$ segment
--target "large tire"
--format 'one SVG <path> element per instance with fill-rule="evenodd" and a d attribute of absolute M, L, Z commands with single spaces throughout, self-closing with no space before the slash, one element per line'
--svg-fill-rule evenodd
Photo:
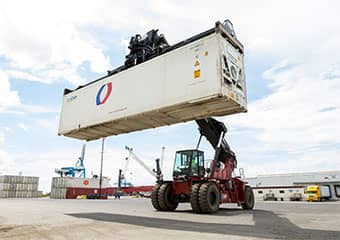
<path fill-rule="evenodd" d="M 202 212 L 201 211 L 199 203 L 199 192 L 201 184 L 199 183 L 195 183 L 197 184 L 192 185 L 190 196 L 190 201 L 193 212 L 200 213 L 198 212 Z"/>
<path fill-rule="evenodd" d="M 201 185 L 199 191 L 199 203 L 200 209 L 202 213 L 213 213 L 217 211 L 218 211 L 220 203 L 220 193 L 216 185 L 217 184 L 211 183 L 213 182 L 209 182 Z"/>
<path fill-rule="evenodd" d="M 158 193 L 158 202 L 161 209 L 161 211 L 174 211 L 177 207 L 178 206 L 178 202 L 173 199 L 172 192 L 172 184 L 170 183 L 163 183 L 160 187 Z"/>
<path fill-rule="evenodd" d="M 250 186 L 245 186 L 245 190 L 244 194 L 245 200 L 243 204 L 242 203 L 242 208 L 246 210 L 250 210 L 254 208 L 255 201 L 254 196 L 254 194 Z"/>
<path fill-rule="evenodd" d="M 158 197 L 158 193 L 161 185 L 160 184 L 156 184 L 153 189 L 151 195 L 151 200 L 153 207 L 157 210 L 161 210 L 161 208 L 159 204 Z"/>

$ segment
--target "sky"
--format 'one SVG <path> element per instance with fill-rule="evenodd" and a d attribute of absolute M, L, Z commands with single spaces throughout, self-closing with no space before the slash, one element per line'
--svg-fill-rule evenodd
<path fill-rule="evenodd" d="M 165 35 L 169 43 L 173 44 L 213 27 L 215 22 L 230 19 L 233 23 L 238 38 L 245 47 L 245 60 L 248 95 L 248 112 L 220 118 L 228 127 L 227 139 L 238 158 L 238 167 L 243 168 L 247 177 L 265 174 L 330 170 L 340 170 L 340 17 L 339 13 L 340 5 L 339 1 L 212 1 L 169 1 L 161 0 L 139 1 L 63 1 L 29 1 L 3 0 L 0 6 L 0 174 L 18 174 L 40 176 L 40 188 L 48 193 L 55 168 L 73 166 L 79 156 L 84 142 L 57 135 L 62 98 L 64 88 L 73 89 L 80 85 L 105 75 L 107 71 L 123 64 L 129 38 L 138 33 L 143 34 L 154 27 Z M 163 172 L 166 178 L 171 178 L 175 150 L 195 147 L 199 134 L 195 123 L 189 122 L 160 128 L 141 131 L 107 138 L 104 147 L 104 175 L 112 177 L 112 183 L 117 182 L 118 168 L 124 168 L 128 153 L 125 149 L 125 145 L 132 147 L 134 151 L 150 168 L 154 168 L 154 159 L 161 156 L 161 147 L 165 147 Z M 101 140 L 87 142 L 85 160 L 88 176 L 99 173 Z M 132 159 L 126 173 L 128 180 L 137 185 L 154 183 L 154 178 Z M 213 150 L 206 141 L 201 144 L 207 158 L 212 158 Z"/>

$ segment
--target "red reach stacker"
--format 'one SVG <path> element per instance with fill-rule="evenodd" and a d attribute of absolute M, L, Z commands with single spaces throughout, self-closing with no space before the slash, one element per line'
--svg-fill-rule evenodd
<path fill-rule="evenodd" d="M 200 137 L 196 149 L 176 151 L 172 181 L 164 181 L 161 177 L 162 175 L 158 166 L 156 171 L 159 177 L 151 195 L 152 206 L 159 211 L 174 211 L 180 202 L 190 202 L 193 212 L 200 213 L 212 213 L 217 212 L 221 203 L 235 203 L 244 209 L 251 210 L 254 206 L 254 195 L 252 189 L 243 181 L 238 177 L 233 177 L 233 172 L 237 165 L 236 155 L 231 149 L 224 137 L 227 131 L 226 126 L 221 122 L 213 118 L 206 118 L 195 121 L 199 125 Z M 205 136 L 215 150 L 214 158 L 211 162 L 209 167 L 205 168 L 204 152 L 198 149 L 202 136 Z"/>

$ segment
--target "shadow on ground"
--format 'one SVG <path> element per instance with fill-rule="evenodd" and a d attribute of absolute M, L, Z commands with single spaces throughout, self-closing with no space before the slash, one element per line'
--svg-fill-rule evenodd
<path fill-rule="evenodd" d="M 134 225 L 144 227 L 156 228 L 172 230 L 210 233 L 234 235 L 248 237 L 286 239 L 294 239 L 298 240 L 305 239 L 315 239 L 340 240 L 340 231 L 333 231 L 309 229 L 304 229 L 299 227 L 292 223 L 288 219 L 279 216 L 270 211 L 262 210 L 242 211 L 226 209 L 221 209 L 217 215 L 225 216 L 225 217 L 238 214 L 248 214 L 252 215 L 255 222 L 254 225 L 231 224 L 213 223 L 208 223 L 169 219 L 158 218 L 126 215 L 106 213 L 79 213 L 67 214 L 67 215 L 79 218 L 85 218 L 100 221 L 119 223 Z M 181 211 L 185 213 L 190 211 Z M 203 219 L 205 215 L 201 215 Z"/>

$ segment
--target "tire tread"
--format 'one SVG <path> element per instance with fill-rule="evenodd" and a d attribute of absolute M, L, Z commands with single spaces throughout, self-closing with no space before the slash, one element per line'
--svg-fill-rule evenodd
<path fill-rule="evenodd" d="M 199 183 L 195 183 L 197 184 L 192 185 L 190 196 L 190 201 L 193 212 L 194 212 L 198 213 L 202 211 L 201 210 L 199 202 L 199 192 L 201 184 Z"/>
<path fill-rule="evenodd" d="M 159 204 L 158 195 L 159 190 L 161 185 L 160 184 L 156 184 L 153 189 L 151 195 L 151 200 L 153 207 L 157 210 L 161 210 L 161 208 Z"/>

